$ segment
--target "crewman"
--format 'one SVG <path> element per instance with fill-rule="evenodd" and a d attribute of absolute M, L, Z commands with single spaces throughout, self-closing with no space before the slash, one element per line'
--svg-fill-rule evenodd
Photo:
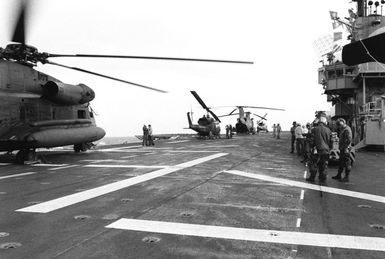
<path fill-rule="evenodd" d="M 330 129 L 325 125 L 327 125 L 327 121 L 326 117 L 321 116 L 319 119 L 318 125 L 312 129 L 312 133 L 314 140 L 314 145 L 312 151 L 310 165 L 310 176 L 305 180 L 307 181 L 314 182 L 318 170 L 319 175 L 318 178 L 321 183 L 325 182 L 327 178 L 327 169 L 329 157 L 330 143 L 331 137 L 331 133 Z"/>
<path fill-rule="evenodd" d="M 277 127 L 277 139 L 280 139 L 281 129 L 282 131 L 280 124 L 278 123 L 276 127 Z"/>
<path fill-rule="evenodd" d="M 342 182 L 349 182 L 349 176 L 351 169 L 351 162 L 350 155 L 352 139 L 352 133 L 351 128 L 347 125 L 345 120 L 343 118 L 339 118 L 336 123 L 340 133 L 339 136 L 339 149 L 340 151 L 339 166 L 337 175 L 332 177 L 334 179 L 339 180 Z M 342 173 L 345 169 L 345 175 L 343 179 L 342 177 Z"/>
<path fill-rule="evenodd" d="M 226 138 L 229 139 L 230 137 L 230 129 L 229 125 L 226 125 L 225 129 L 226 131 Z"/>
<path fill-rule="evenodd" d="M 273 138 L 276 138 L 277 128 L 276 124 L 273 124 L 272 128 L 273 130 Z"/>
<path fill-rule="evenodd" d="M 289 153 L 293 153 L 294 151 L 295 135 L 296 121 L 295 121 L 291 124 L 293 125 L 290 130 L 291 134 L 291 152 Z"/>
<path fill-rule="evenodd" d="M 296 147 L 297 155 L 300 156 L 302 155 L 303 149 L 303 141 L 302 128 L 300 123 L 297 123 L 295 130 Z"/>
<path fill-rule="evenodd" d="M 147 146 L 148 144 L 148 129 L 146 125 L 144 125 L 143 128 L 143 139 L 142 146 Z"/>
<path fill-rule="evenodd" d="M 148 125 L 148 145 L 150 146 L 154 146 L 153 137 L 153 131 L 151 125 Z"/>

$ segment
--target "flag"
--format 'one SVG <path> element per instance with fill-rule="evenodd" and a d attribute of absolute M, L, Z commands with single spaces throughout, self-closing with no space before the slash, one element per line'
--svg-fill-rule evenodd
<path fill-rule="evenodd" d="M 339 27 L 340 25 L 341 27 L 341 23 L 339 21 L 335 20 L 335 22 L 334 20 L 332 24 L 333 28 L 334 29 L 335 29 Z"/>
<path fill-rule="evenodd" d="M 334 20 L 338 19 L 338 13 L 334 11 L 328 11 L 330 12 L 330 16 L 332 20 Z"/>
<path fill-rule="evenodd" d="M 334 32 L 333 37 L 333 41 L 335 42 L 342 39 L 342 32 Z"/>

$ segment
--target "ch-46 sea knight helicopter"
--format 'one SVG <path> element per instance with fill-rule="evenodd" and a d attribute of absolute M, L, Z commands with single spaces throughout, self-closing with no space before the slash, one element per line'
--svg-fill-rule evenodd
<path fill-rule="evenodd" d="M 213 112 L 211 110 L 203 101 L 195 91 L 191 91 L 192 94 L 202 107 L 207 111 L 207 115 L 202 115 L 204 116 L 199 119 L 198 120 L 197 124 L 193 124 L 190 112 L 187 113 L 188 122 L 189 124 L 189 128 L 197 132 L 199 137 L 204 138 L 211 138 L 209 139 L 221 137 L 220 136 L 220 127 L 219 123 L 221 122 L 217 115 Z M 211 118 L 209 114 L 213 115 L 212 116 Z"/>
<path fill-rule="evenodd" d="M 238 134 L 254 134 L 260 131 L 261 130 L 266 130 L 267 132 L 267 127 L 264 127 L 265 123 L 260 123 L 267 119 L 265 118 L 267 114 L 265 116 L 261 116 L 254 113 L 252 113 L 248 111 L 244 112 L 244 108 L 264 109 L 271 110 L 284 111 L 284 109 L 274 108 L 263 107 L 249 106 L 235 106 L 235 110 L 234 108 L 229 114 L 218 116 L 220 117 L 224 117 L 228 116 L 239 115 L 235 127 L 237 135 Z M 254 120 L 255 119 L 251 118 L 251 114 L 252 114 L 262 119 L 257 123 L 257 129 L 254 125 Z M 237 114 L 234 112 L 238 110 Z"/>
<path fill-rule="evenodd" d="M 101 128 L 96 126 L 93 112 L 89 105 L 95 96 L 95 92 L 89 87 L 83 84 L 73 85 L 64 83 L 49 75 L 40 72 L 34 69 L 38 62 L 62 67 L 114 80 L 159 92 L 166 92 L 164 91 L 75 67 L 71 67 L 53 62 L 48 59 L 58 57 L 78 57 L 146 59 L 190 61 L 218 62 L 252 64 L 252 62 L 221 60 L 138 56 L 99 55 L 85 54 L 51 54 L 44 52 L 39 52 L 36 48 L 26 44 L 25 21 L 27 9 L 27 1 L 21 1 L 18 18 L 13 31 L 12 44 L 7 45 L 5 49 L 0 48 L 0 151 L 12 152 L 17 150 L 16 161 L 22 163 L 27 160 L 36 160 L 35 148 L 48 148 L 61 146 L 74 145 L 74 151 L 85 151 L 95 141 L 104 137 L 105 131 Z"/>

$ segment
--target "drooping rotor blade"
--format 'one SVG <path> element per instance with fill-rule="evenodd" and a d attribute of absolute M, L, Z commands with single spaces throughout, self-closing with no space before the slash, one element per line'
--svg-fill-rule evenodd
<path fill-rule="evenodd" d="M 72 67 L 60 64 L 53 62 L 48 61 L 45 63 L 58 66 L 74 70 L 90 74 L 106 78 L 117 81 L 133 85 L 151 90 L 164 93 L 168 93 L 166 91 L 150 87 L 135 83 L 120 79 L 112 77 L 98 73 L 75 67 Z"/>
<path fill-rule="evenodd" d="M 24 44 L 25 44 L 26 33 L 25 32 L 25 18 L 27 10 L 27 6 L 26 1 L 20 1 L 20 4 L 18 18 L 13 31 L 12 41 L 14 42 L 18 42 Z"/>
<path fill-rule="evenodd" d="M 207 107 L 207 106 L 195 91 L 190 91 L 191 93 L 196 99 L 205 110 L 206 108 L 206 111 L 210 113 L 217 121 L 221 122 L 217 115 L 211 111 L 209 107 Z"/>
<path fill-rule="evenodd" d="M 375 36 L 370 37 L 362 40 L 359 40 L 344 46 L 342 52 L 342 62 L 347 65 L 350 66 L 369 62 L 373 62 L 377 61 L 385 64 L 385 50 L 383 47 L 385 43 L 385 33 L 382 33 Z"/>
<path fill-rule="evenodd" d="M 263 107 L 249 106 L 240 106 L 238 107 L 249 108 L 264 109 L 273 110 L 286 111 L 283 109 L 275 108 Z"/>
<path fill-rule="evenodd" d="M 221 115 L 217 117 L 224 117 L 236 115 L 239 115 L 239 113 L 231 113 L 233 114 Z"/>
<path fill-rule="evenodd" d="M 207 110 L 208 109 L 209 109 L 203 101 L 195 91 L 190 91 L 191 93 L 200 104 L 203 108 Z"/>
<path fill-rule="evenodd" d="M 268 120 L 266 118 L 257 114 L 253 113 L 252 114 L 262 119 L 263 120 Z"/>
<path fill-rule="evenodd" d="M 233 115 L 233 112 L 237 110 L 239 108 L 236 108 L 230 112 L 229 115 Z"/>
<path fill-rule="evenodd" d="M 239 61 L 227 60 L 205 59 L 184 58 L 164 57 L 142 56 L 135 56 L 117 55 L 113 55 L 81 54 L 49 54 L 48 57 L 77 57 L 98 58 L 117 58 L 138 59 L 143 59 L 162 60 L 183 61 L 188 61 L 209 62 L 213 62 L 228 63 L 249 64 L 253 64 L 253 62 L 247 61 Z"/>

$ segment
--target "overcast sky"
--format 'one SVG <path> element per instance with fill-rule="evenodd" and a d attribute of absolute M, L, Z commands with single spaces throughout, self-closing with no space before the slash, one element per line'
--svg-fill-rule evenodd
<path fill-rule="evenodd" d="M 108 136 L 127 136 L 140 134 L 143 124 L 152 124 L 155 133 L 187 133 L 193 131 L 182 129 L 188 126 L 186 112 L 193 110 L 194 122 L 205 113 L 189 91 L 195 90 L 208 106 L 248 105 L 283 108 L 285 112 L 262 110 L 251 111 L 263 116 L 267 111 L 268 125 L 280 122 L 284 130 L 288 130 L 293 120 L 304 123 L 313 120 L 315 110 L 330 110 L 331 105 L 327 102 L 318 78 L 317 70 L 320 64 L 312 45 L 313 41 L 323 35 L 332 33 L 329 10 L 338 11 L 341 17 L 347 16 L 347 10 L 351 5 L 348 0 L 298 1 L 277 0 L 271 1 L 241 0 L 237 1 L 215 0 L 137 0 L 30 0 L 32 4 L 28 21 L 27 43 L 36 47 L 41 51 L 52 53 L 81 54 L 108 54 L 180 57 L 252 61 L 254 65 L 190 62 L 138 60 L 69 58 L 51 58 L 52 61 L 89 70 L 168 91 L 164 94 L 85 74 L 48 65 L 39 65 L 37 69 L 53 76 L 66 83 L 84 83 L 96 91 L 96 99 L 90 104 L 97 113 L 97 124 L 105 129 Z M 13 0 L 0 0 L 0 47 L 9 43 L 15 8 Z M 222 108 L 213 110 L 218 115 L 229 113 L 233 108 Z M 222 128 L 229 123 L 235 124 L 236 116 L 223 119 Z"/>

